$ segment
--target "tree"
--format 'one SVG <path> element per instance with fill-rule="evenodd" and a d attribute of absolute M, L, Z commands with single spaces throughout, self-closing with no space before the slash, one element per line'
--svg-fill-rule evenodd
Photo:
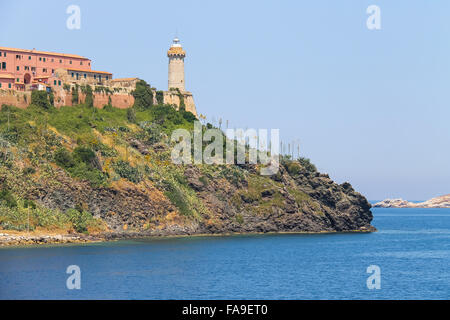
<path fill-rule="evenodd" d="M 127 109 L 127 117 L 128 121 L 132 123 L 136 123 L 136 112 L 134 107 Z"/>
<path fill-rule="evenodd" d="M 132 94 L 135 100 L 134 105 L 135 109 L 142 110 L 147 109 L 153 106 L 153 93 L 151 88 L 149 84 L 147 84 L 144 80 L 140 80 L 136 83 L 136 87 Z"/>
<path fill-rule="evenodd" d="M 94 99 L 92 89 L 90 85 L 88 85 L 86 86 L 85 95 L 86 93 L 85 100 L 85 106 L 91 108 L 95 107 L 94 106 Z"/>
<path fill-rule="evenodd" d="M 31 103 L 34 105 L 47 110 L 51 108 L 52 106 L 49 101 L 48 97 L 48 93 L 45 91 L 33 90 L 31 96 Z"/>

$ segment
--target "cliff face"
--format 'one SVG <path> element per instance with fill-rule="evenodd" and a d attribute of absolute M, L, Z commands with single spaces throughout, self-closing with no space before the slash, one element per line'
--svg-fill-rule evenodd
<path fill-rule="evenodd" d="M 96 115 L 86 111 L 87 122 L 83 121 L 85 111 L 65 108 L 43 116 L 42 128 L 36 123 L 38 116 L 31 122 L 26 119 L 31 111 L 15 110 L 11 119 L 22 119 L 23 128 L 13 122 L 18 134 L 10 141 L 3 141 L 0 157 L 0 189 L 6 190 L 18 200 L 17 213 L 7 215 L 0 209 L 0 227 L 6 228 L 20 224 L 20 210 L 29 201 L 33 202 L 35 227 L 52 228 L 48 217 L 54 214 L 63 215 L 73 209 L 91 214 L 104 225 L 96 231 L 109 236 L 212 234 L 251 232 L 321 232 L 372 231 L 370 205 L 366 199 L 354 190 L 349 183 L 337 185 L 326 174 L 322 174 L 300 162 L 283 159 L 278 174 L 269 177 L 260 175 L 258 165 L 176 165 L 170 162 L 170 145 L 164 130 L 159 131 L 167 122 L 170 115 L 178 117 L 179 112 L 167 109 L 137 112 L 136 117 L 141 120 L 150 115 L 154 121 L 141 121 L 138 125 L 128 122 L 124 110 L 97 111 Z M 189 127 L 191 123 L 180 118 L 177 122 Z M 161 119 L 155 116 L 163 114 L 166 123 L 161 125 Z M 70 125 L 60 122 L 61 118 L 71 120 Z M 48 209 L 45 220 L 39 216 Z"/>
<path fill-rule="evenodd" d="M 159 190 L 151 182 L 143 181 L 137 184 L 122 180 L 107 188 L 94 188 L 87 182 L 75 181 L 60 171 L 56 176 L 56 181 L 47 181 L 29 190 L 29 196 L 48 207 L 63 210 L 73 208 L 80 203 L 95 216 L 104 220 L 113 233 L 166 234 L 207 234 L 253 232 L 315 232 L 372 231 L 370 205 L 365 198 L 358 193 L 348 184 L 337 185 L 328 176 L 317 173 L 302 172 L 292 177 L 283 166 L 280 174 L 273 178 L 261 177 L 251 169 L 242 171 L 243 178 L 239 181 L 222 176 L 226 168 L 213 168 L 215 174 L 205 175 L 201 168 L 194 166 L 183 168 L 187 186 L 192 189 L 199 201 L 198 205 L 204 207 L 199 215 L 179 211 L 177 200 L 170 201 L 163 190 Z"/>
<path fill-rule="evenodd" d="M 391 208 L 450 208 L 450 194 L 434 198 L 433 198 L 424 202 L 416 203 L 411 202 L 401 199 L 387 199 L 382 201 L 375 204 L 374 207 Z"/>

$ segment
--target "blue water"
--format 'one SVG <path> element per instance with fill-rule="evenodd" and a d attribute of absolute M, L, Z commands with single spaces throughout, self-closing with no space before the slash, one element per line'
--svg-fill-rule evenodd
<path fill-rule="evenodd" d="M 45 247 L 0 249 L 0 299 L 244 299 L 450 299 L 450 209 L 374 209 L 373 225 L 380 231 L 371 234 L 285 235 L 272 235 L 162 239 L 125 241 L 95 244 Z M 66 268 L 70 265 L 78 265 L 81 269 L 81 290 L 67 290 L 66 285 Z M 381 270 L 381 290 L 369 290 L 366 284 L 367 276 L 366 270 L 369 265 L 378 265 Z"/>

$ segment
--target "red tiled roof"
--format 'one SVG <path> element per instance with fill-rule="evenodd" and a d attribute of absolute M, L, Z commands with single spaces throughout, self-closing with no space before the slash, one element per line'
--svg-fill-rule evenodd
<path fill-rule="evenodd" d="M 91 73 L 96 73 L 107 74 L 112 75 L 112 73 L 103 71 L 101 71 L 87 70 L 83 69 L 67 68 L 67 70 L 80 72 Z"/>
<path fill-rule="evenodd" d="M 0 51 L 8 51 L 25 53 L 40 54 L 44 55 L 57 56 L 61 56 L 71 58 L 76 58 L 89 60 L 89 59 L 79 55 L 69 54 L 58 53 L 41 51 L 23 49 L 13 48 L 4 47 L 0 47 Z"/>

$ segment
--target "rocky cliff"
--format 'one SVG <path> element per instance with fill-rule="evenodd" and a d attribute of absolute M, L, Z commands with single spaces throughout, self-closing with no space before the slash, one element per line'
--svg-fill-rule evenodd
<path fill-rule="evenodd" d="M 150 109 L 138 110 L 132 117 L 126 110 L 114 109 L 105 110 L 87 109 L 81 106 L 43 112 L 34 107 L 23 110 L 4 107 L 0 115 L 2 132 L 0 147 L 0 192 L 0 228 L 7 230 L 26 230 L 26 216 L 31 213 L 31 228 L 37 230 L 57 230 L 98 234 L 108 238 L 155 235 L 215 234 L 270 232 L 373 232 L 371 207 L 366 198 L 354 190 L 349 183 L 337 184 L 326 175 L 318 172 L 307 162 L 282 158 L 279 174 L 271 176 L 261 176 L 257 165 L 176 165 L 170 162 L 170 142 L 168 138 L 170 131 L 177 127 L 191 128 L 193 119 L 189 112 L 175 110 L 168 106 L 154 106 Z"/>

